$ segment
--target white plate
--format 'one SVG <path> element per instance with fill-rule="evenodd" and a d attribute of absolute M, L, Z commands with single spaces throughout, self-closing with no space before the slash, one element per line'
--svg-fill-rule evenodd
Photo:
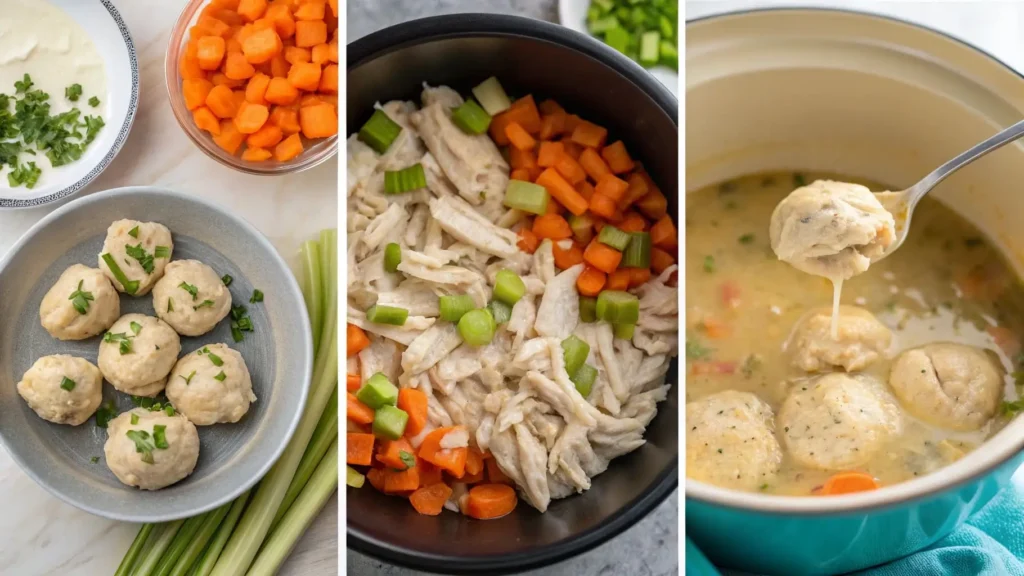
<path fill-rule="evenodd" d="M 589 35 L 586 23 L 587 11 L 590 5 L 590 0 L 559 0 L 559 18 L 562 25 L 576 31 Z M 647 70 L 674 94 L 678 98 L 679 77 L 677 71 L 661 66 Z"/>
<path fill-rule="evenodd" d="M 126 139 L 137 110 L 139 99 L 139 67 L 134 45 L 127 27 L 110 0 L 46 0 L 67 14 L 87 32 L 106 65 L 107 93 L 101 97 L 105 125 L 80 159 L 72 164 L 62 168 L 58 174 L 30 190 L 24 188 L 0 190 L 0 209 L 35 207 L 69 197 L 90 183 L 108 166 L 120 150 Z"/>

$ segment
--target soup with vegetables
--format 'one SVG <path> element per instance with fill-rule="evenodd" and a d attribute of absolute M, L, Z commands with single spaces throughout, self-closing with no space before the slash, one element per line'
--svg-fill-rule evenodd
<path fill-rule="evenodd" d="M 935 471 L 963 456 L 1001 428 L 1022 406 L 1014 383 L 1020 361 L 1020 316 L 1024 295 L 1012 271 L 978 229 L 937 201 L 926 198 L 917 209 L 908 238 L 897 252 L 844 283 L 836 328 L 832 330 L 833 285 L 828 279 L 805 273 L 778 259 L 769 240 L 769 222 L 777 204 L 795 189 L 820 180 L 849 180 L 809 174 L 771 173 L 744 177 L 688 194 L 686 230 L 687 370 L 687 475 L 693 479 L 733 489 L 785 495 L 838 494 L 886 486 Z M 863 182 L 871 190 L 887 189 Z"/>

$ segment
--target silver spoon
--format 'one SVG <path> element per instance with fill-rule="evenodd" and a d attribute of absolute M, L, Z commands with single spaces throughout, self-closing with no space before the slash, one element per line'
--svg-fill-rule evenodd
<path fill-rule="evenodd" d="M 918 203 L 928 192 L 954 172 L 983 156 L 1015 140 L 1024 136 L 1024 119 L 990 137 L 943 164 L 913 186 L 903 191 L 876 193 L 876 196 L 886 210 L 895 217 L 895 239 L 885 253 L 872 261 L 876 262 L 891 254 L 904 242 L 908 234 L 913 211 Z"/>

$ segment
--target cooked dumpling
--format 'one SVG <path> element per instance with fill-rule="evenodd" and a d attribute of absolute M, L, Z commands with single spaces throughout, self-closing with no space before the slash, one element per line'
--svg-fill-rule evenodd
<path fill-rule="evenodd" d="M 180 260 L 168 263 L 163 277 L 158 281 L 153 289 L 153 303 L 157 316 L 166 322 L 180 334 L 184 336 L 198 336 L 208 332 L 227 316 L 231 307 L 231 295 L 221 278 L 210 266 L 196 260 Z"/>
<path fill-rule="evenodd" d="M 122 483 L 147 490 L 157 490 L 176 483 L 191 474 L 197 464 L 199 453 L 199 438 L 195 425 L 179 414 L 170 417 L 163 411 L 150 411 L 141 407 L 121 414 L 108 423 L 108 437 L 104 446 L 105 459 L 108 467 Z"/>
<path fill-rule="evenodd" d="M 785 446 L 793 459 L 801 465 L 822 470 L 845 470 L 866 464 L 894 437 L 902 431 L 902 419 L 898 405 L 881 382 L 864 375 L 853 376 L 840 373 L 832 373 L 813 380 L 794 384 L 779 413 L 779 421 Z"/>
<path fill-rule="evenodd" d="M 856 184 L 823 180 L 819 180 L 795 190 L 779 203 L 772 215 L 769 230 L 771 245 L 778 258 L 807 273 L 830 278 L 848 279 L 867 270 L 873 260 L 883 255 L 895 239 L 895 219 L 868 188 Z"/>
<path fill-rule="evenodd" d="M 105 335 L 100 345 L 98 365 L 104 377 L 119 391 L 134 395 L 152 397 L 163 390 L 168 375 L 176 361 L 181 348 L 178 334 L 164 322 L 156 318 L 139 314 L 127 314 L 118 319 Z"/>
<path fill-rule="evenodd" d="M 978 429 L 994 415 L 1001 399 L 1003 386 L 1003 371 L 987 352 L 979 348 L 948 342 L 940 342 L 905 351 L 895 361 L 890 372 L 890 385 L 906 410 L 929 423 L 951 429 L 968 431 Z"/>
<path fill-rule="evenodd" d="M 186 416 L 190 421 L 198 425 L 206 425 L 237 422 L 247 413 L 250 403 L 257 399 L 252 390 L 251 378 L 242 355 L 224 344 L 212 344 L 182 357 L 173 368 L 169 377 L 165 392 L 175 409 Z"/>
<path fill-rule="evenodd" d="M 78 425 L 83 423 L 96 411 L 102 400 L 102 376 L 99 369 L 87 360 L 67 355 L 52 355 L 39 358 L 17 384 L 17 391 L 37 415 L 45 420 L 58 424 Z"/>
<path fill-rule="evenodd" d="M 859 307 L 840 305 L 837 323 L 837 336 L 834 340 L 831 333 L 831 310 L 826 308 L 818 309 L 805 316 L 797 326 L 787 347 L 792 354 L 792 362 L 795 367 L 809 372 L 826 371 L 838 366 L 849 372 L 861 370 L 884 355 L 892 340 L 892 332 L 869 312 Z"/>
<path fill-rule="evenodd" d="M 168 228 L 158 223 L 122 219 L 112 223 L 108 229 L 102 250 L 98 257 L 99 267 L 117 290 L 135 296 L 146 295 L 161 277 L 172 256 L 173 248 L 171 233 Z M 112 266 L 121 272 L 129 286 L 124 286 Z"/>
<path fill-rule="evenodd" d="M 75 264 L 66 269 L 42 299 L 39 312 L 41 324 L 51 336 L 60 340 L 82 340 L 98 335 L 111 326 L 120 314 L 120 303 L 118 293 L 104 274 L 100 270 L 79 264 Z"/>
<path fill-rule="evenodd" d="M 686 439 L 687 477 L 719 486 L 753 491 L 777 473 L 782 459 L 782 452 L 774 434 L 773 413 L 767 404 L 751 393 L 727 390 L 688 403 L 686 407 Z"/>

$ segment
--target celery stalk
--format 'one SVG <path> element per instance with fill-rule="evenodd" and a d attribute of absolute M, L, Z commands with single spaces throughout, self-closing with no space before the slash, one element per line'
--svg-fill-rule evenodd
<path fill-rule="evenodd" d="M 153 572 L 154 576 L 168 576 L 170 572 L 189 544 L 193 540 L 196 533 L 199 529 L 206 519 L 206 515 L 202 514 L 186 519 L 165 552 L 162 555 Z"/>
<path fill-rule="evenodd" d="M 339 464 L 338 441 L 336 437 L 329 449 L 311 477 L 307 486 L 295 502 L 294 506 L 285 514 L 280 524 L 270 535 L 246 576 L 274 576 L 298 540 L 332 495 L 337 489 L 339 478 Z"/>
<path fill-rule="evenodd" d="M 132 576 L 152 576 L 156 567 L 162 556 L 164 551 L 168 548 L 185 520 L 177 520 L 160 526 L 159 534 L 155 535 L 152 541 L 147 547 L 148 548 L 141 558 L 139 563 L 132 572 Z"/>
<path fill-rule="evenodd" d="M 298 427 L 283 454 L 264 478 L 212 572 L 213 576 L 241 576 L 245 574 L 257 553 L 283 500 L 287 490 L 327 403 L 338 381 L 338 281 L 337 258 L 337 230 L 326 230 L 321 233 L 321 261 L 325 300 L 325 318 L 321 341 L 322 345 L 317 356 L 308 400 Z"/>
<path fill-rule="evenodd" d="M 154 524 L 145 524 L 140 530 L 115 573 L 114 576 L 130 576 L 132 569 L 134 563 L 154 528 Z"/>
<path fill-rule="evenodd" d="M 315 239 L 303 243 L 301 251 L 303 280 L 302 285 L 303 293 L 312 329 L 314 348 L 314 353 L 319 350 L 320 339 L 323 320 L 323 298 L 320 256 L 320 245 Z"/>
<path fill-rule="evenodd" d="M 194 568 L 190 576 L 207 576 L 211 573 L 236 525 L 249 498 L 251 490 L 245 492 L 232 503 L 227 515 L 217 530 L 209 546 L 204 550 L 201 558 Z"/>
<path fill-rule="evenodd" d="M 232 507 L 232 503 L 227 503 L 211 512 L 202 515 L 203 523 L 175 563 L 168 576 L 186 576 L 191 568 L 196 564 L 198 559 L 212 538 Z"/>

